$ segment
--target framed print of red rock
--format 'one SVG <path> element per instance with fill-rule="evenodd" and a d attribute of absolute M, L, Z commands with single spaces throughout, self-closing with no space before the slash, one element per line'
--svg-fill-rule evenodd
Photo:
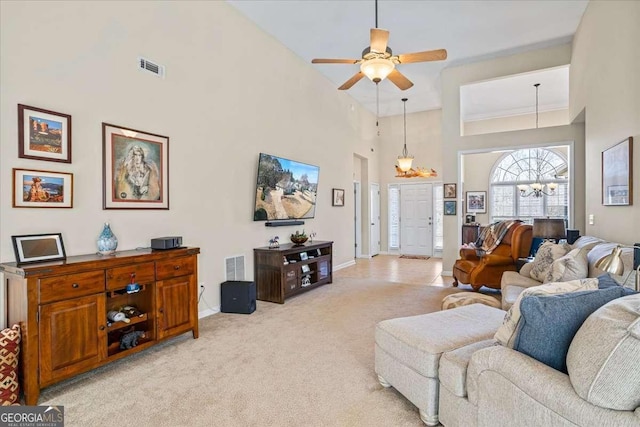
<path fill-rule="evenodd" d="M 18 129 L 19 157 L 38 160 L 71 163 L 71 116 L 44 109 L 18 104 Z"/>
<path fill-rule="evenodd" d="M 169 137 L 123 127 L 103 122 L 103 209 L 169 209 L 169 153 L 168 149 Z"/>

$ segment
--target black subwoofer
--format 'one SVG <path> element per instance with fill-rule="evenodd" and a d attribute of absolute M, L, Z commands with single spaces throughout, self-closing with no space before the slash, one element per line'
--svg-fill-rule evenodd
<path fill-rule="evenodd" d="M 579 230 L 575 229 L 568 229 L 566 230 L 567 238 L 567 243 L 572 244 L 580 237 L 580 233 Z"/>
<path fill-rule="evenodd" d="M 221 284 L 221 312 L 229 313 L 252 314 L 256 309 L 256 287 L 255 282 L 247 281 L 227 281 L 222 283 Z"/>

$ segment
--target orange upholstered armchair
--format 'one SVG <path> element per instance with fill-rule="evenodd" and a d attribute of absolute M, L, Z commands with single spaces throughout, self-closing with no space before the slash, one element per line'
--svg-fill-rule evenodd
<path fill-rule="evenodd" d="M 471 285 L 473 289 L 477 291 L 483 286 L 499 289 L 503 271 L 516 271 L 516 261 L 520 258 L 529 256 L 532 240 L 532 226 L 520 223 L 516 223 L 509 228 L 499 244 L 490 253 L 479 256 L 474 248 L 461 248 L 460 257 L 455 263 L 453 269 L 454 282 L 452 286 L 457 286 L 459 282 Z"/>

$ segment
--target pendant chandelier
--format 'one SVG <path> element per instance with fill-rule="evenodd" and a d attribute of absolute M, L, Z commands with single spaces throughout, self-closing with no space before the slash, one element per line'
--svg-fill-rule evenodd
<path fill-rule="evenodd" d="M 542 184 L 540 181 L 540 175 L 538 172 L 535 183 L 529 184 L 523 184 L 517 185 L 521 197 L 527 197 L 532 196 L 538 198 L 544 195 L 555 195 L 555 190 L 559 187 L 557 183 Z M 538 101 L 538 94 L 540 83 L 536 83 L 534 86 L 536 90 L 535 111 L 536 129 L 538 129 L 539 120 Z M 545 192 L 545 186 L 549 190 Z M 539 159 L 537 159 L 537 163 L 539 163 Z"/>
<path fill-rule="evenodd" d="M 413 156 L 409 155 L 406 144 L 406 102 L 409 98 L 403 98 L 404 114 L 404 143 L 401 156 L 398 156 L 397 163 L 398 163 L 395 167 L 397 172 L 396 177 L 408 178 L 421 177 L 433 177 L 437 176 L 437 172 L 433 169 L 427 170 L 424 168 L 412 168 Z"/>
<path fill-rule="evenodd" d="M 409 98 L 403 98 L 404 116 L 404 144 L 401 156 L 398 156 L 398 167 L 402 172 L 406 172 L 411 169 L 413 157 L 408 154 L 406 143 L 406 102 Z"/>

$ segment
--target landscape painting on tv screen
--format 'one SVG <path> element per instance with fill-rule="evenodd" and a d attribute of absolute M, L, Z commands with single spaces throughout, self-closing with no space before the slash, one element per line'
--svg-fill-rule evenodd
<path fill-rule="evenodd" d="M 254 221 L 269 220 L 280 220 L 313 218 L 315 214 L 316 197 L 319 171 L 318 167 L 267 154 L 261 153 L 259 158 L 254 215 Z"/>

